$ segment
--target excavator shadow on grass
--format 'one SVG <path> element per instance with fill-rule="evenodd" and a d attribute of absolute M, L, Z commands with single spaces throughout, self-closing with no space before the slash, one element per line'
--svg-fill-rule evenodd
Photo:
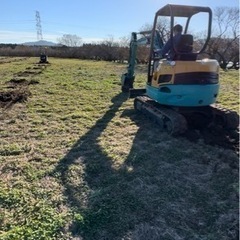
<path fill-rule="evenodd" d="M 202 172 L 213 172 L 214 158 L 210 164 L 199 164 L 194 157 L 186 164 L 187 159 L 176 152 L 167 152 L 158 147 L 155 143 L 160 144 L 165 135 L 170 142 L 179 140 L 170 136 L 166 133 L 161 134 L 145 116 L 139 116 L 134 110 L 123 110 L 122 118 L 131 118 L 139 128 L 133 140 L 129 154 L 123 161 L 122 165 L 117 168 L 113 166 L 113 159 L 103 148 L 99 142 L 99 138 L 127 98 L 126 94 L 122 93 L 112 98 L 112 104 L 101 119 L 97 120 L 94 126 L 73 145 L 71 149 L 59 162 L 59 163 L 51 174 L 60 178 L 68 204 L 75 213 L 76 217 L 69 228 L 73 235 L 85 239 L 128 239 L 133 236 L 137 239 L 163 239 L 167 237 L 167 232 L 171 229 L 172 236 L 183 236 L 186 240 L 191 234 L 192 230 L 196 236 L 206 236 L 218 226 L 214 225 L 221 216 L 217 204 L 213 203 L 212 188 L 204 193 L 200 188 L 196 188 L 196 184 L 205 185 L 207 180 L 202 177 Z M 205 223 L 210 222 L 212 223 L 200 229 L 191 224 L 198 218 Z M 220 175 L 208 175 L 211 181 L 218 181 Z M 233 208 L 235 201 L 226 200 L 229 209 Z M 227 224 L 220 234 L 226 234 L 229 222 Z M 221 201 L 221 196 L 216 194 L 217 201 Z M 228 181 L 233 183 L 234 178 Z M 191 188 L 192 193 L 188 195 Z M 190 176 L 192 172 L 196 173 Z"/>

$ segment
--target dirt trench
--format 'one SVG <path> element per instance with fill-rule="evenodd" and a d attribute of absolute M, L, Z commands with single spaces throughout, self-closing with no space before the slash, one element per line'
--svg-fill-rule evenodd
<path fill-rule="evenodd" d="M 32 68 L 29 67 L 23 71 L 18 73 L 10 80 L 6 82 L 6 86 L 4 91 L 0 92 L 0 107 L 6 110 L 6 109 L 10 108 L 13 104 L 26 102 L 31 95 L 31 93 L 29 89 L 29 85 L 36 84 L 40 82 L 33 79 L 29 80 L 25 79 L 28 78 L 33 77 L 36 75 L 41 73 L 45 67 L 41 65 L 37 65 Z"/>

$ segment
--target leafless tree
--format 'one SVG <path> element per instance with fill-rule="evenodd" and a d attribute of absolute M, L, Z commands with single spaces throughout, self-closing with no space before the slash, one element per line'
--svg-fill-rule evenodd
<path fill-rule="evenodd" d="M 130 41 L 131 39 L 130 35 L 128 36 L 124 36 L 119 39 L 119 46 L 122 47 L 129 47 Z"/>
<path fill-rule="evenodd" d="M 170 23 L 168 19 L 164 17 L 159 17 L 158 19 L 157 26 L 157 30 L 158 30 L 163 41 L 164 42 L 166 42 L 170 36 Z M 146 23 L 146 24 L 141 27 L 140 30 L 141 31 L 151 31 L 153 27 L 153 25 L 151 24 Z"/>
<path fill-rule="evenodd" d="M 238 68 L 239 60 L 239 9 L 235 7 L 218 7 L 214 12 L 214 24 L 212 36 L 213 36 L 209 44 L 208 52 L 211 56 L 216 58 L 220 62 L 220 66 L 224 69 L 226 69 L 229 62 L 233 62 L 233 67 Z"/>
<path fill-rule="evenodd" d="M 59 37 L 58 42 L 63 45 L 65 45 L 69 47 L 74 47 L 81 46 L 82 44 L 82 38 L 76 35 L 69 34 L 64 34 L 60 39 Z"/>

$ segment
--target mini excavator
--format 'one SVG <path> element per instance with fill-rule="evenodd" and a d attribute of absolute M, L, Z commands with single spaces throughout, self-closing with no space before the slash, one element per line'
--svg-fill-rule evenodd
<path fill-rule="evenodd" d="M 204 52 L 210 39 L 211 34 L 212 12 L 209 7 L 178 5 L 168 4 L 156 12 L 152 30 L 147 32 L 132 33 L 129 51 L 130 51 L 127 73 L 123 74 L 121 80 L 122 92 L 129 92 L 129 97 L 134 99 L 134 108 L 153 119 L 160 127 L 171 135 L 176 135 L 183 134 L 191 126 L 198 128 L 204 128 L 213 124 L 218 125 L 225 129 L 231 129 L 236 130 L 239 126 L 239 117 L 237 113 L 233 111 L 219 107 L 215 104 L 219 93 L 219 63 L 214 59 L 204 58 Z M 173 59 L 167 59 L 169 58 L 161 55 L 161 50 L 164 44 L 158 29 L 159 24 L 163 18 L 168 20 L 170 24 L 170 39 L 173 39 L 173 26 L 180 21 L 183 28 L 183 33 L 179 41 L 176 45 L 172 44 L 175 55 Z M 137 45 L 149 44 L 149 54 L 147 79 L 145 88 L 139 89 L 134 89 L 135 72 L 134 74 L 136 53 Z M 199 15 L 201 21 L 203 21 L 203 15 L 206 20 L 206 34 L 205 38 L 195 42 L 189 31 L 192 19 L 197 19 Z M 137 39 L 138 34 L 144 35 L 143 38 Z"/>
<path fill-rule="evenodd" d="M 39 64 L 40 62 L 41 64 L 44 63 L 48 63 L 47 56 L 45 53 L 41 53 L 40 56 Z"/>
<path fill-rule="evenodd" d="M 39 61 L 40 64 L 49 63 L 48 61 L 48 57 L 46 51 L 47 53 L 47 47 L 46 47 L 43 49 L 41 48 L 40 60 Z"/>

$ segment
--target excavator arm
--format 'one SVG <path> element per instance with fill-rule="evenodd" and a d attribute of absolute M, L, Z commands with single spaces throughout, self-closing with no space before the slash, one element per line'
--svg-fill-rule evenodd
<path fill-rule="evenodd" d="M 150 42 L 152 31 L 142 31 L 140 32 L 132 32 L 129 50 L 129 56 L 128 63 L 127 72 L 123 74 L 121 78 L 122 92 L 127 92 L 131 91 L 133 95 L 141 93 L 145 93 L 145 89 L 137 89 L 138 93 L 134 93 L 133 85 L 135 78 L 135 70 L 136 62 L 137 50 L 138 46 L 150 46 Z M 156 32 L 153 45 L 154 45 L 154 50 L 155 48 L 158 52 L 163 46 L 163 42 L 158 31 L 154 31 Z M 138 39 L 138 34 L 144 36 Z M 134 96 L 129 96 L 132 97 Z"/>
<path fill-rule="evenodd" d="M 135 69 L 135 62 L 137 50 L 137 34 L 136 32 L 132 32 L 130 44 L 129 53 L 128 65 L 127 69 L 127 73 L 123 74 L 121 78 L 122 87 L 122 91 L 124 92 L 128 92 L 130 88 L 133 88 L 133 84 L 135 77 L 134 71 Z"/>

